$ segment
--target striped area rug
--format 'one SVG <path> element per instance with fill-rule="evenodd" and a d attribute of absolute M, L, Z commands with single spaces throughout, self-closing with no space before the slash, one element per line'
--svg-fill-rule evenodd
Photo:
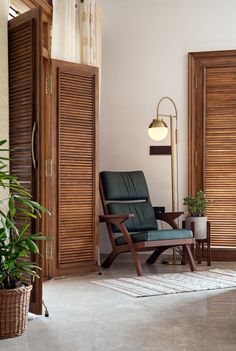
<path fill-rule="evenodd" d="M 129 278 L 109 279 L 92 281 L 92 283 L 115 290 L 134 297 L 144 297 L 169 294 L 210 290 L 231 288 L 236 287 L 236 271 L 232 270 L 214 269 L 215 270 L 193 272 L 189 272 L 165 274 L 150 275 L 139 277 Z"/>

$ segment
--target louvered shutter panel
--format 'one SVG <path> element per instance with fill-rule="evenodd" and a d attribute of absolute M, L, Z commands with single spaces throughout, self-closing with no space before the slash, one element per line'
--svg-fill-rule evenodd
<path fill-rule="evenodd" d="M 33 88 L 34 72 L 32 63 L 35 59 L 35 52 L 34 52 L 31 44 L 33 36 L 33 20 L 30 20 L 9 31 L 9 79 L 10 83 L 9 90 L 10 102 L 9 106 L 10 110 L 10 147 L 11 151 L 10 156 L 12 160 L 10 164 L 11 173 L 15 175 L 33 196 L 34 194 L 33 173 L 31 157 L 32 147 L 32 128 L 34 123 L 33 116 L 33 102 L 34 98 L 33 93 Z"/>
<path fill-rule="evenodd" d="M 205 127 L 205 188 L 206 194 L 212 202 L 210 204 L 207 210 L 207 215 L 211 223 L 211 238 L 213 246 L 236 247 L 236 78 L 236 67 L 208 67 L 205 76 L 206 82 L 205 97 L 207 102 L 206 106 Z"/>
<path fill-rule="evenodd" d="M 9 121 L 10 137 L 9 141 L 10 147 L 10 170 L 32 195 L 33 199 L 39 201 L 38 193 L 36 185 L 38 178 L 36 168 L 37 156 L 35 152 L 37 141 L 36 133 L 38 132 L 37 127 L 39 115 L 39 101 L 38 97 L 40 89 L 40 85 L 38 76 L 40 68 L 39 51 L 39 41 L 40 9 L 36 8 L 10 21 L 9 22 L 9 105 Z M 30 308 L 31 312 L 40 314 L 42 310 L 42 285 L 41 278 L 35 281 L 31 297 L 31 303 Z M 32 221 L 29 232 L 34 233 L 39 231 L 39 223 Z M 23 220 L 19 217 L 17 220 L 19 227 Z M 35 168 L 32 162 L 32 153 L 35 158 Z M 32 256 L 34 263 L 36 258 Z"/>
<path fill-rule="evenodd" d="M 97 144 L 98 76 L 98 68 L 60 61 L 52 60 L 53 99 L 53 115 L 55 126 L 55 157 L 53 161 L 56 168 L 57 200 L 55 204 L 56 214 L 56 226 L 54 253 L 54 276 L 86 272 L 97 270 L 97 233 L 98 209 L 97 198 L 98 189 Z"/>

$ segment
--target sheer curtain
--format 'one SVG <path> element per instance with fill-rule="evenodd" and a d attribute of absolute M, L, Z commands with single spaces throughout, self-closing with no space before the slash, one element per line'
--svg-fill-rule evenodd
<path fill-rule="evenodd" d="M 78 5 L 79 19 L 80 47 L 80 62 L 83 63 L 96 66 L 100 66 L 101 58 L 101 6 L 100 1 L 94 0 L 85 0 L 82 2 L 79 1 Z"/>
<path fill-rule="evenodd" d="M 52 58 L 64 60 L 96 66 L 100 66 L 101 60 L 101 0 L 83 0 L 85 1 L 77 0 L 53 0 L 53 17 L 52 40 Z"/>
<path fill-rule="evenodd" d="M 75 27 L 76 17 L 75 19 L 76 7 L 75 8 L 76 0 L 53 0 L 53 14 L 52 37 L 52 52 L 51 54 L 53 58 L 70 61 L 79 62 L 76 53 L 75 46 L 76 48 L 76 34 Z"/>

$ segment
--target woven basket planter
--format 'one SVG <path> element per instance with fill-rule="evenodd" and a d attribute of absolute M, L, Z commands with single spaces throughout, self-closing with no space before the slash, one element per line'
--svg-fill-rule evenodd
<path fill-rule="evenodd" d="M 16 289 L 2 290 L 0 288 L 0 338 L 8 338 L 17 336 L 22 335 L 26 328 L 29 307 L 30 297 L 32 286 L 27 286 L 25 287 L 21 287 Z"/>

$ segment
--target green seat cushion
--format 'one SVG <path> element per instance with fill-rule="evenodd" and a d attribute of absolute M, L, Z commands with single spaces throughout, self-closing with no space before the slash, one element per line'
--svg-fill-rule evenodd
<path fill-rule="evenodd" d="M 168 240 L 179 239 L 192 238 L 193 236 L 192 231 L 187 229 L 179 229 L 177 230 L 154 230 L 135 233 L 131 234 L 131 239 L 132 237 L 133 242 L 141 242 L 149 241 Z M 123 235 L 121 235 L 116 238 L 116 244 L 118 245 L 122 245 L 127 243 L 126 240 Z"/>
<path fill-rule="evenodd" d="M 114 215 L 125 214 L 134 214 L 134 217 L 129 219 L 124 223 L 126 227 L 129 232 L 137 232 L 144 231 L 157 230 L 157 222 L 155 216 L 154 210 L 149 200 L 144 202 L 128 203 L 110 203 L 107 205 L 109 213 Z M 120 232 L 119 227 L 112 225 L 113 232 Z"/>
<path fill-rule="evenodd" d="M 116 201 L 114 200 L 123 201 L 143 200 L 149 198 L 149 195 L 146 181 L 142 171 L 118 172 L 104 171 L 100 173 L 100 177 L 102 184 L 104 192 L 105 198 L 108 201 Z"/>

